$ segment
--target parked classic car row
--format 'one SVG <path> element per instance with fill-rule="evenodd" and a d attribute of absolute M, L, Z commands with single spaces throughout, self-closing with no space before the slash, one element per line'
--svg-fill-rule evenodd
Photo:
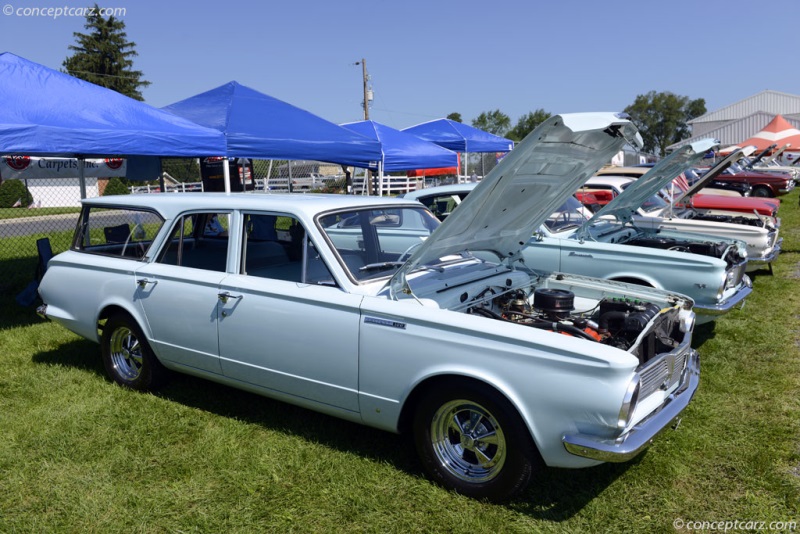
<path fill-rule="evenodd" d="M 145 391 L 163 384 L 169 370 L 192 374 L 371 426 L 412 435 L 423 466 L 435 481 L 467 495 L 494 500 L 509 498 L 537 479 L 541 465 L 577 468 L 635 457 L 680 416 L 699 384 L 699 359 L 691 344 L 695 318 L 692 299 L 679 292 L 545 270 L 527 257 L 532 234 L 626 141 L 641 146 L 637 129 L 624 117 L 603 113 L 554 116 L 537 128 L 490 173 L 442 224 L 416 200 L 324 195 L 183 194 L 104 197 L 84 201 L 71 249 L 53 258 L 40 285 L 40 314 L 99 344 L 108 376 L 123 386 Z M 716 273 L 712 285 L 728 302 L 745 289 L 739 244 L 726 244 L 702 268 Z M 632 237 L 632 230 L 616 226 L 614 232 Z"/>
<path fill-rule="evenodd" d="M 646 200 L 632 210 L 639 225 L 667 230 L 675 230 L 744 241 L 747 246 L 748 270 L 757 270 L 766 265 L 771 269 L 771 263 L 779 254 L 782 241 L 779 237 L 780 220 L 776 217 L 758 213 L 759 205 L 764 199 L 720 197 L 718 201 L 708 201 L 716 195 L 696 195 L 705 183 L 712 181 L 716 175 L 725 170 L 739 156 L 737 151 L 727 156 L 690 188 L 682 188 L 673 184 L 686 184 L 676 180 L 671 181 L 672 191 L 666 190 L 661 182 L 650 180 L 651 186 L 644 194 L 652 193 Z M 594 196 L 604 192 L 612 199 L 622 194 L 635 179 L 625 176 L 617 176 L 607 171 L 600 176 L 592 177 L 579 191 L 579 195 L 588 191 Z M 751 205 L 749 210 L 745 207 L 747 203 Z M 706 202 L 697 202 L 702 197 Z M 707 207 L 697 207 L 698 203 Z M 711 209 L 710 205 L 718 206 Z"/>
<path fill-rule="evenodd" d="M 540 227 L 523 254 L 526 264 L 547 271 L 558 271 L 597 277 L 676 291 L 689 296 L 694 300 L 698 323 L 710 321 L 741 303 L 752 290 L 749 278 L 745 275 L 749 248 L 758 253 L 757 259 L 768 265 L 781 248 L 778 239 L 777 221 L 764 221 L 765 227 L 699 219 L 711 215 L 699 215 L 697 221 L 689 216 L 689 209 L 680 212 L 674 207 L 667 213 L 668 203 L 656 193 L 713 146 L 714 141 L 704 141 L 682 148 L 660 162 L 638 179 L 605 175 L 590 179 L 578 191 L 611 191 L 615 197 L 590 218 L 585 216 L 577 200 L 567 195 L 563 202 Z M 417 190 L 404 196 L 420 201 L 441 217 L 450 214 L 474 188 L 475 183 Z M 528 205 L 532 211 L 539 210 L 543 200 L 539 199 Z M 684 214 L 685 218 L 675 217 L 676 213 Z"/>

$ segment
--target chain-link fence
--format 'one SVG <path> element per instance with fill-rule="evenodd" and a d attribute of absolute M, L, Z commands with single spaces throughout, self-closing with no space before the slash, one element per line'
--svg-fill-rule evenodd
<path fill-rule="evenodd" d="M 48 238 L 54 251 L 59 252 L 69 248 L 80 207 L 81 185 L 77 178 L 35 178 L 20 180 L 6 180 L 0 183 L 0 293 L 13 293 L 24 287 L 34 278 L 38 261 L 37 239 Z M 85 178 L 85 197 L 96 197 L 102 194 L 109 180 L 100 178 Z"/>

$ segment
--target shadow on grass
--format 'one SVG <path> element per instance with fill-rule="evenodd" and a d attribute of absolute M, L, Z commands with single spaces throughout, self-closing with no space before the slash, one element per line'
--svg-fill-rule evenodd
<path fill-rule="evenodd" d="M 622 464 L 605 463 L 595 467 L 583 469 L 564 469 L 546 468 L 532 481 L 528 490 L 519 498 L 507 505 L 510 509 L 539 520 L 559 522 L 566 521 L 579 512 L 635 463 L 639 462 L 646 452 L 630 462 Z"/>
<path fill-rule="evenodd" d="M 30 306 L 22 306 L 15 301 L 15 295 L 0 295 L 0 329 L 10 329 L 20 327 L 28 326 L 42 322 L 44 320 L 36 315 L 36 306 L 42 302 L 37 298 L 35 304 Z"/>
<path fill-rule="evenodd" d="M 29 257 L 4 259 L 0 261 L 0 292 L 0 296 L 4 297 L 9 297 L 13 300 L 17 293 L 26 287 L 34 277 L 38 260 L 36 256 Z"/>
<path fill-rule="evenodd" d="M 32 358 L 32 362 L 40 364 L 51 365 L 70 366 L 81 370 L 88 371 L 100 377 L 106 377 L 102 362 L 100 356 L 99 348 L 97 344 L 88 340 L 82 339 L 78 339 L 60 345 L 57 349 L 36 354 Z"/>
<path fill-rule="evenodd" d="M 169 383 L 154 394 L 158 397 L 223 417 L 231 418 L 324 445 L 338 451 L 349 453 L 390 465 L 410 475 L 425 478 L 410 436 L 400 436 L 347 421 L 189 375 L 171 373 Z M 625 471 L 630 464 L 606 464 L 589 469 L 575 470 L 546 468 L 535 474 L 529 489 L 516 499 L 503 506 L 534 518 L 552 521 L 564 521 L 577 513 Z M 101 359 L 98 344 L 85 340 L 77 340 L 62 345 L 56 350 L 35 354 L 33 362 L 46 365 L 66 365 L 90 372 L 108 381 Z"/>
<path fill-rule="evenodd" d="M 692 346 L 695 348 L 699 348 L 706 341 L 715 337 L 715 329 L 716 321 L 712 321 L 707 323 L 695 326 L 692 335 Z"/>

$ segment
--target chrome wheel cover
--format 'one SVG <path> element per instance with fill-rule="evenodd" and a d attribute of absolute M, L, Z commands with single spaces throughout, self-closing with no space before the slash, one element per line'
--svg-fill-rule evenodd
<path fill-rule="evenodd" d="M 110 357 L 113 367 L 120 378 L 127 381 L 134 381 L 140 376 L 143 364 L 142 348 L 140 342 L 131 330 L 126 327 L 120 327 L 114 330 L 110 338 L 109 345 Z"/>
<path fill-rule="evenodd" d="M 507 453 L 507 445 L 503 431 L 498 422 L 490 412 L 480 405 L 467 400 L 454 400 L 444 404 L 435 412 L 431 425 L 431 436 L 433 452 L 443 468 L 451 475 L 461 480 L 472 483 L 482 483 L 493 479 L 501 472 Z"/>

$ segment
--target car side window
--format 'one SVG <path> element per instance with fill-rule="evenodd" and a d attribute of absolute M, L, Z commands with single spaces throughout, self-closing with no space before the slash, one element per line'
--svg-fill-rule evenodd
<path fill-rule="evenodd" d="M 425 205 L 438 219 L 443 221 L 461 202 L 463 199 L 463 195 L 455 194 L 448 194 L 446 195 L 433 196 L 420 198 L 419 201 Z"/>
<path fill-rule="evenodd" d="M 276 214 L 250 213 L 243 216 L 241 273 L 250 276 L 279 280 L 325 285 L 335 285 L 333 277 L 314 246 L 302 224 L 292 216 Z"/>
<path fill-rule="evenodd" d="M 183 215 L 177 219 L 162 252 L 157 261 L 164 264 L 221 272 L 226 271 L 228 244 L 228 230 L 230 223 L 230 214 L 226 213 L 204 212 Z"/>
<path fill-rule="evenodd" d="M 145 257 L 152 243 L 152 239 L 159 231 L 164 221 L 158 214 L 141 208 L 99 208 L 91 206 L 85 207 L 81 215 L 74 239 L 72 249 L 77 251 L 140 260 Z"/>

